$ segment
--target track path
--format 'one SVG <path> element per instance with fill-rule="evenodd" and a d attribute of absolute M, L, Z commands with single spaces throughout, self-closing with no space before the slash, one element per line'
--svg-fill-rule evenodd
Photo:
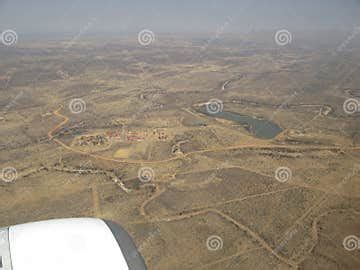
<path fill-rule="evenodd" d="M 176 156 L 162 160 L 148 161 L 150 160 L 144 160 L 116 159 L 99 155 L 93 154 L 83 151 L 79 150 L 67 145 L 59 139 L 55 138 L 54 133 L 69 122 L 69 118 L 61 113 L 60 112 L 63 106 L 59 106 L 61 107 L 53 112 L 53 114 L 63 119 L 63 121 L 51 129 L 48 133 L 48 137 L 50 141 L 52 140 L 67 150 L 83 155 L 85 155 L 93 158 L 117 163 L 134 164 L 159 164 L 181 159 L 197 154 L 213 152 L 232 150 L 241 149 L 281 149 L 304 150 L 360 150 L 360 147 L 347 147 L 325 146 L 309 146 L 287 145 L 274 145 L 269 142 L 264 142 L 261 144 L 248 144 L 236 145 L 224 147 L 212 148 L 201 150 L 189 152 L 185 154 L 180 156 Z"/>
<path fill-rule="evenodd" d="M 181 156 L 172 157 L 167 159 L 154 161 L 143 160 L 115 159 L 82 151 L 69 146 L 55 137 L 54 133 L 57 131 L 69 122 L 69 118 L 61 113 L 63 106 L 60 107 L 52 113 L 58 117 L 64 120 L 52 128 L 48 133 L 49 140 L 55 142 L 67 150 L 76 153 L 97 159 L 119 163 L 132 164 L 160 164 L 184 158 L 196 154 L 239 149 L 281 149 L 304 150 L 360 150 L 360 147 L 347 147 L 325 146 L 314 146 L 274 145 L 269 142 L 264 142 L 261 144 L 246 144 L 200 150 L 187 153 Z M 157 188 L 155 192 L 152 196 L 142 203 L 140 209 L 140 213 L 146 218 L 147 222 L 168 222 L 186 219 L 201 215 L 214 214 L 219 216 L 240 229 L 244 231 L 260 244 L 261 246 L 279 260 L 294 268 L 298 268 L 298 263 L 281 255 L 274 249 L 260 236 L 245 225 L 232 218 L 232 217 L 214 208 L 209 208 L 175 216 L 159 218 L 153 218 L 148 216 L 145 209 L 148 204 L 166 191 L 166 188 L 162 189 Z M 310 213 L 315 208 L 322 204 L 327 195 L 324 195 L 312 208 L 308 209 L 300 219 L 296 223 L 300 221 Z M 272 194 L 272 192 L 267 193 L 262 195 Z"/>

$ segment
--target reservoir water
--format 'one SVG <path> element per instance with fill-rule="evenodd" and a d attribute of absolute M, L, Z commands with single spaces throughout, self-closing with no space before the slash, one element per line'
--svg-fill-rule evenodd
<path fill-rule="evenodd" d="M 257 138 L 266 139 L 271 139 L 275 137 L 283 130 L 275 123 L 265 119 L 259 119 L 255 117 L 228 111 L 224 111 L 216 114 L 209 114 L 204 111 L 201 112 L 211 117 L 219 118 L 224 119 L 241 124 L 243 126 L 252 134 Z"/>

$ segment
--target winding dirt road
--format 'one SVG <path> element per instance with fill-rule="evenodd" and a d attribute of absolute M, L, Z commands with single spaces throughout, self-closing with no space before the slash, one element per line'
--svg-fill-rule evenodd
<path fill-rule="evenodd" d="M 359 150 L 360 147 L 347 147 L 325 146 L 315 146 L 273 145 L 269 142 L 265 142 L 262 144 L 254 144 L 238 145 L 200 150 L 187 153 L 181 156 L 177 156 L 162 160 L 153 161 L 143 160 L 115 159 L 93 154 L 79 150 L 67 145 L 63 142 L 55 137 L 54 133 L 69 122 L 69 118 L 59 112 L 64 107 L 60 106 L 61 107 L 53 112 L 54 115 L 63 119 L 63 121 L 58 124 L 48 132 L 48 138 L 69 151 L 94 158 L 118 163 L 141 164 L 149 164 L 164 163 L 175 160 L 184 158 L 195 154 L 240 149 L 270 149 L 315 150 Z M 265 249 L 276 258 L 293 268 L 298 268 L 299 263 L 283 256 L 274 249 L 259 235 L 243 224 L 234 219 L 230 216 L 214 208 L 209 208 L 198 210 L 193 210 L 189 213 L 167 217 L 155 218 L 151 217 L 147 214 L 145 209 L 148 204 L 166 191 L 166 188 L 160 189 L 157 186 L 155 193 L 149 198 L 143 202 L 140 208 L 140 213 L 146 218 L 147 222 L 152 222 L 152 223 L 176 221 L 190 218 L 201 215 L 214 214 L 219 216 L 243 231 L 244 231 L 261 245 L 263 249 Z M 326 193 L 314 206 L 310 208 L 296 221 L 294 225 L 299 224 L 309 213 L 326 199 Z M 316 227 L 316 221 L 313 228 L 313 236 L 316 240 L 317 236 Z M 253 196 L 266 196 L 275 192 L 267 192 L 267 193 L 255 195 Z M 243 200 L 243 198 L 235 200 Z M 95 199 L 95 205 L 97 204 Z"/>
<path fill-rule="evenodd" d="M 246 144 L 223 147 L 212 148 L 201 150 L 189 152 L 180 156 L 176 156 L 172 157 L 162 160 L 157 160 L 153 161 L 145 160 L 116 159 L 94 154 L 79 150 L 67 145 L 55 137 L 54 133 L 69 122 L 69 118 L 59 112 L 64 107 L 60 105 L 60 108 L 54 111 L 53 114 L 63 119 L 63 121 L 51 129 L 48 133 L 48 137 L 50 141 L 52 140 L 64 148 L 68 150 L 79 154 L 88 156 L 97 159 L 119 163 L 132 164 L 153 164 L 164 163 L 180 159 L 183 159 L 192 155 L 204 153 L 223 151 L 233 150 L 240 149 L 276 149 L 309 150 L 360 150 L 360 147 L 347 147 L 325 146 L 312 146 L 290 145 L 274 145 L 269 142 L 263 142 L 263 144 Z"/>

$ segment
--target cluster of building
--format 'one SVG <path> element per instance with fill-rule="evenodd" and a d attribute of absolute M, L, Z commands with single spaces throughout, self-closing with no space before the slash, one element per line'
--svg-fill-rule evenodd
<path fill-rule="evenodd" d="M 149 137 L 149 133 L 145 131 L 132 131 L 118 130 L 115 130 L 111 131 L 107 131 L 105 134 L 108 138 L 121 141 L 143 141 L 147 138 Z M 152 132 L 152 134 L 157 140 L 164 141 L 168 139 L 168 135 L 163 131 L 162 130 L 154 129 Z"/>
<path fill-rule="evenodd" d="M 78 141 L 77 144 L 77 145 L 82 146 L 99 146 L 104 145 L 110 141 L 104 136 L 102 135 L 89 135 L 87 136 L 81 136 Z"/>

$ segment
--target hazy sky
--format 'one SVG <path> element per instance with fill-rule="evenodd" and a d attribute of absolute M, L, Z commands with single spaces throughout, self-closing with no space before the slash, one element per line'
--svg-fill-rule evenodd
<path fill-rule="evenodd" d="M 102 31 L 110 32 L 127 31 L 137 31 L 144 28 L 148 28 L 154 31 L 162 32 L 213 31 L 226 23 L 230 19 L 226 31 L 247 31 L 251 29 L 264 29 L 285 28 L 289 29 L 348 28 L 360 25 L 360 0 L 232 0 L 125 0 L 0 0 L 0 30 L 13 29 L 20 33 L 65 32 L 76 32 L 87 27 L 89 32 Z"/>

